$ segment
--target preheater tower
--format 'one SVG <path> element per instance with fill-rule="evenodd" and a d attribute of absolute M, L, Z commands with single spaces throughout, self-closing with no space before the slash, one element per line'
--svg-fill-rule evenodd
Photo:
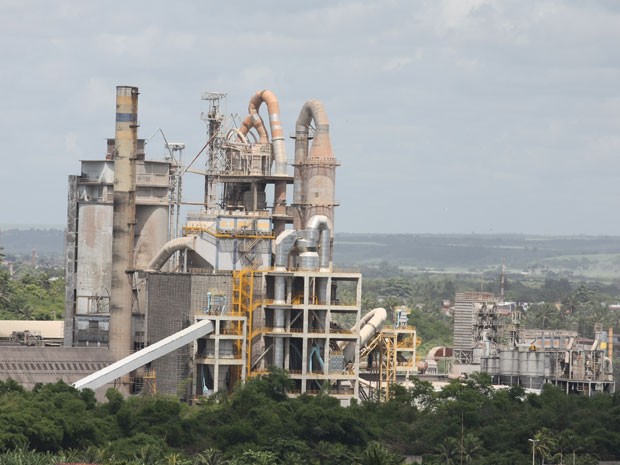
<path fill-rule="evenodd" d="M 118 86 L 116 90 L 116 119 L 115 136 L 113 214 L 112 269 L 112 284 L 110 304 L 110 349 L 115 359 L 120 359 L 130 354 L 132 347 L 132 312 L 133 290 L 134 244 L 136 167 L 137 139 L 137 127 L 138 87 Z"/>

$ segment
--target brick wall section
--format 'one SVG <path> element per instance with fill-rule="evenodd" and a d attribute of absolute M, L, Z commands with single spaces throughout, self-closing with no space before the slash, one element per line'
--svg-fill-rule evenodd
<path fill-rule="evenodd" d="M 187 274 L 161 273 L 147 274 L 147 300 L 148 304 L 147 317 L 147 345 L 152 344 L 191 325 L 193 321 L 190 312 L 191 276 Z M 164 394 L 183 395 L 182 383 L 190 377 L 191 351 L 191 345 L 187 345 L 153 362 L 151 366 L 156 370 L 157 392 Z"/>
<path fill-rule="evenodd" d="M 207 293 L 226 295 L 226 309 L 229 313 L 232 309 L 232 293 L 233 281 L 231 273 L 226 272 L 218 274 L 207 274 L 151 273 L 147 274 L 147 345 L 152 344 L 193 324 L 195 315 L 204 315 L 203 309 L 207 307 L 208 301 Z M 188 381 L 192 375 L 192 345 L 190 344 L 153 362 L 151 366 L 156 370 L 157 393 L 185 396 L 185 390 L 184 386 L 191 387 Z"/>

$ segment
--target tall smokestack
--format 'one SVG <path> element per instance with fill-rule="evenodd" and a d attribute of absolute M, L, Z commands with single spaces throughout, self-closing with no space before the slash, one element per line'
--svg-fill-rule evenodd
<path fill-rule="evenodd" d="M 114 171 L 112 266 L 112 284 L 110 304 L 110 338 L 109 347 L 114 357 L 118 360 L 132 353 L 132 320 L 134 245 L 136 160 L 137 146 L 137 127 L 138 87 L 118 86 L 116 90 L 116 114 Z"/>

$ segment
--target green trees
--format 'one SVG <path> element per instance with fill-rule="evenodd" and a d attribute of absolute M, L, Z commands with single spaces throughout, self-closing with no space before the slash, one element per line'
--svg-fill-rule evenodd
<path fill-rule="evenodd" d="M 46 271 L 31 270 L 12 278 L 7 271 L 0 270 L 0 319 L 35 319 L 40 320 L 61 319 L 64 311 L 65 284 L 63 278 L 53 278 Z"/>
<path fill-rule="evenodd" d="M 552 386 L 546 386 L 540 395 L 525 394 L 519 387 L 494 390 L 487 375 L 473 375 L 467 380 L 452 380 L 443 391 L 435 392 L 429 382 L 414 380 L 410 386 L 393 390 L 394 396 L 385 403 L 354 403 L 345 408 L 335 399 L 326 395 L 290 397 L 281 394 L 290 381 L 284 372 L 275 372 L 267 376 L 250 380 L 228 397 L 221 396 L 191 407 L 163 396 L 123 398 L 115 391 L 109 390 L 106 404 L 96 403 L 92 391 L 80 392 L 63 383 L 37 386 L 32 392 L 26 392 L 13 382 L 0 382 L 0 463 L 56 463 L 63 458 L 86 462 L 133 465 L 242 465 L 248 463 L 283 465 L 400 464 L 404 455 L 422 455 L 426 464 L 447 465 L 473 464 L 490 465 L 526 464 L 531 460 L 532 447 L 528 439 L 534 439 L 537 463 L 566 463 L 587 464 L 594 457 L 610 461 L 620 457 L 620 396 L 601 395 L 591 398 L 567 395 Z"/>

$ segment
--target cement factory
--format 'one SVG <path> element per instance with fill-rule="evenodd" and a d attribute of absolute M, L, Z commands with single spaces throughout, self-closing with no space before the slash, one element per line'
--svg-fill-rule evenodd
<path fill-rule="evenodd" d="M 26 386 L 63 379 L 79 388 L 94 388 L 99 395 L 112 385 L 125 393 L 166 393 L 189 401 L 221 391 L 231 391 L 236 384 L 274 368 L 286 370 L 295 384 L 290 394 L 328 392 L 346 405 L 352 400 L 389 396 L 390 385 L 418 374 L 417 346 L 420 340 L 405 311 L 361 309 L 362 277 L 359 272 L 337 269 L 333 263 L 336 173 L 339 163 L 333 154 L 327 114 L 320 100 L 308 100 L 301 109 L 293 131 L 294 154 L 289 161 L 278 99 L 272 91 L 259 91 L 250 98 L 245 119 L 223 114 L 225 93 L 204 92 L 206 144 L 185 167 L 181 162 L 182 143 L 165 143 L 169 155 L 160 161 L 146 158 L 146 140 L 138 138 L 138 88 L 120 85 L 116 93 L 116 123 L 114 139 L 108 139 L 104 157 L 81 162 L 81 174 L 69 176 L 66 240 L 66 304 L 62 347 L 0 346 L 0 379 L 14 378 Z M 465 376 L 474 371 L 488 372 L 497 384 L 518 384 L 538 390 L 545 382 L 588 395 L 614 390 L 611 356 L 612 335 L 598 328 L 596 339 L 586 346 L 574 332 L 527 332 L 520 328 L 518 311 L 502 314 L 500 301 L 488 293 L 461 293 L 456 296 L 451 376 Z M 188 203 L 182 198 L 183 178 L 189 174 L 204 178 L 204 200 Z M 448 356 L 448 350 L 431 350 L 425 361 L 425 376 L 438 376 L 437 359 Z M 181 207 L 194 206 L 181 225 Z M 261 106 L 267 111 L 268 126 L 261 115 Z"/>

